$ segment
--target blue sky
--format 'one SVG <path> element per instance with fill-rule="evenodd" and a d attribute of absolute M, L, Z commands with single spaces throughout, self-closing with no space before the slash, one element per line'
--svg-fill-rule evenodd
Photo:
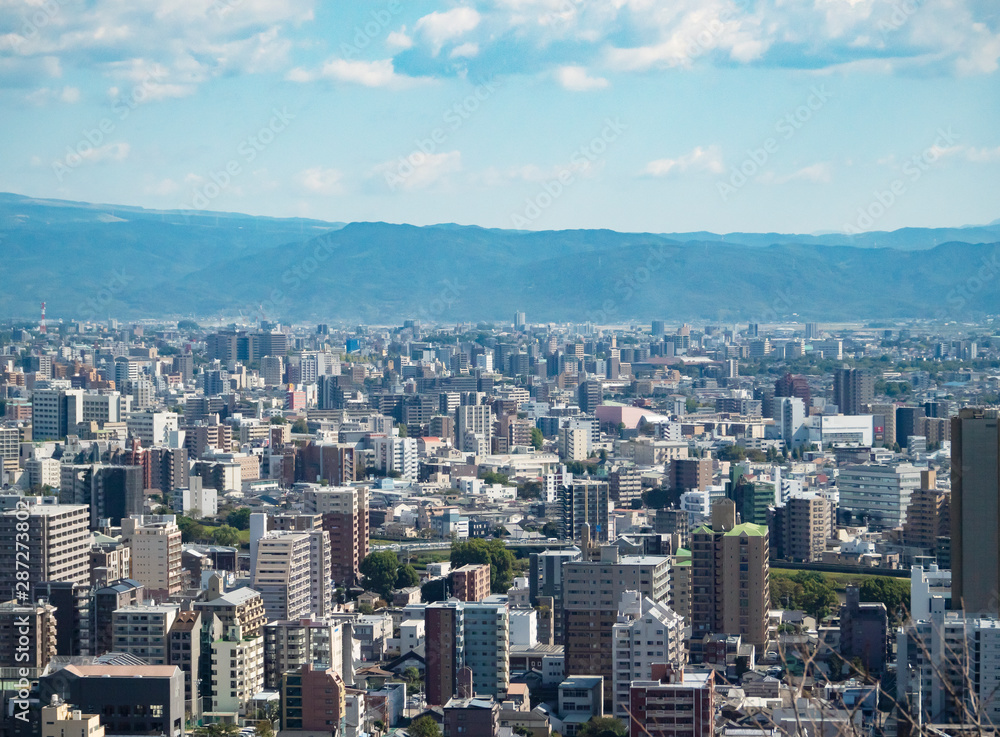
<path fill-rule="evenodd" d="M 974 224 L 1000 219 L 1000 8 L 994 0 L 495 0 L 461 2 L 257 0 L 0 0 L 0 190 L 36 196 L 174 209 L 178 207 L 345 221 L 446 222 L 537 229 L 601 227 L 627 231 L 829 231 Z"/>

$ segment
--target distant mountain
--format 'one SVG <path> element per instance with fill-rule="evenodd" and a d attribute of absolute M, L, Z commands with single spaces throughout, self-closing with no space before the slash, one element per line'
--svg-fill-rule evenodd
<path fill-rule="evenodd" d="M 944 229 L 909 229 L 854 237 L 837 234 L 814 235 L 681 233 L 641 234 L 596 230 L 525 232 L 448 224 L 424 227 L 378 223 L 343 223 L 196 212 L 160 211 L 0 195 L 0 249 L 3 279 L 0 291 L 0 317 L 35 317 L 39 301 L 47 301 L 49 318 L 174 316 L 227 317 L 264 315 L 276 319 L 394 322 L 410 317 L 442 322 L 510 318 L 515 310 L 526 310 L 532 320 L 621 321 L 657 318 L 720 321 L 802 319 L 834 320 L 909 317 L 967 318 L 995 312 L 1000 304 L 1000 225 Z"/>

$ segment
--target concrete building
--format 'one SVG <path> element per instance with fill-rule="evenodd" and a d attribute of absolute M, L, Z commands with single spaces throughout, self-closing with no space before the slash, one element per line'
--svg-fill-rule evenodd
<path fill-rule="evenodd" d="M 510 650 L 510 616 L 506 596 L 498 595 L 475 602 L 466 602 L 464 606 L 464 619 L 465 667 L 472 669 L 473 693 L 478 696 L 500 697 L 505 694 L 510 682 L 509 654 Z"/>
<path fill-rule="evenodd" d="M 207 632 L 203 635 L 203 620 L 201 611 L 178 611 L 168 634 L 168 663 L 178 666 L 182 670 L 185 686 L 185 711 L 191 713 L 196 720 L 203 711 L 202 691 L 201 685 L 206 671 L 210 669 L 209 648 L 203 646 L 216 639 L 216 634 L 221 635 L 221 626 L 213 616 L 213 623 L 217 627 L 207 626 Z M 217 628 L 220 632 L 215 634 L 212 630 Z"/>
<path fill-rule="evenodd" d="M 629 737 L 712 737 L 714 732 L 715 703 L 714 670 L 694 671 L 682 667 L 676 668 L 664 664 L 653 667 L 653 679 L 633 681 L 630 689 L 629 710 L 631 714 L 629 721 Z"/>
<path fill-rule="evenodd" d="M 585 479 L 573 479 L 571 485 L 560 488 L 558 494 L 563 539 L 580 540 L 583 524 L 589 524 L 591 540 L 598 542 L 608 542 L 610 533 L 610 512 L 611 508 L 609 488 L 607 482 Z"/>
<path fill-rule="evenodd" d="M 457 407 L 455 417 L 456 436 L 460 451 L 479 454 L 487 454 L 492 446 L 493 422 L 492 410 L 489 405 L 474 404 L 470 405 L 461 405 Z M 481 452 L 485 447 L 486 453 Z"/>
<path fill-rule="evenodd" d="M 93 600 L 91 609 L 93 621 L 92 654 L 101 655 L 113 651 L 113 630 L 114 611 L 132 605 L 141 604 L 144 598 L 142 585 L 135 581 L 126 579 L 117 581 L 109 585 L 97 588 L 93 591 Z"/>
<path fill-rule="evenodd" d="M 116 665 L 79 665 L 73 664 L 43 676 L 39 681 L 39 701 L 50 704 L 54 694 L 63 701 L 75 705 L 84 713 L 100 714 L 104 728 L 112 734 L 123 735 L 161 734 L 167 737 L 182 737 L 184 733 L 184 688 L 183 675 L 177 666 L 169 665 L 154 666 Z"/>
<path fill-rule="evenodd" d="M 282 675 L 290 671 L 297 671 L 304 665 L 320 664 L 320 668 L 327 668 L 339 673 L 352 669 L 350 654 L 352 644 L 349 629 L 345 639 L 345 625 L 340 621 L 324 618 L 304 618 L 295 620 L 271 621 L 264 626 L 264 687 L 270 689 L 282 688 Z"/>
<path fill-rule="evenodd" d="M 864 520 L 874 528 L 889 529 L 900 527 L 905 522 L 907 509 L 910 503 L 912 492 L 921 485 L 921 470 L 909 464 L 884 465 L 876 464 L 849 465 L 841 470 L 838 478 L 839 508 L 852 514 L 855 520 Z"/>
<path fill-rule="evenodd" d="M 88 528 L 89 513 L 86 506 L 42 503 L 30 505 L 27 510 L 6 510 L 0 514 L 0 598 L 16 598 L 19 588 L 27 595 L 30 583 L 46 581 L 65 581 L 83 584 L 89 583 L 90 573 L 89 567 L 91 538 Z M 27 530 L 18 530 L 18 524 L 28 524 Z M 20 550 L 21 558 L 16 557 Z"/>
<path fill-rule="evenodd" d="M 671 489 L 684 491 L 695 490 L 705 490 L 712 485 L 712 460 L 708 458 L 675 458 L 669 462 L 669 483 Z"/>
<path fill-rule="evenodd" d="M 16 670 L 21 668 L 28 669 L 30 678 L 35 678 L 49 663 L 56 654 L 57 636 L 57 626 L 54 607 L 48 604 L 21 604 L 15 599 L 0 604 L 0 668 Z"/>
<path fill-rule="evenodd" d="M 951 470 L 951 557 L 953 605 L 969 613 L 997 615 L 1000 611 L 997 593 L 1000 589 L 1000 542 L 997 532 L 1000 527 L 1000 434 L 997 411 L 965 408 L 952 421 Z"/>
<path fill-rule="evenodd" d="M 323 528 L 328 532 L 331 546 L 331 570 L 333 580 L 338 586 L 355 586 L 360 580 L 360 563 L 369 553 L 368 488 L 343 488 L 310 486 L 303 492 L 303 511 L 307 514 L 323 514 Z"/>
<path fill-rule="evenodd" d="M 143 466 L 113 466 L 102 464 L 71 465 L 66 463 L 61 467 L 60 498 L 61 503 L 86 505 L 89 509 L 89 523 L 95 530 L 105 518 L 113 525 L 121 525 L 123 519 L 134 514 L 143 514 L 145 476 Z"/>
<path fill-rule="evenodd" d="M 418 463 L 417 438 L 391 436 L 375 438 L 371 441 L 375 459 L 375 468 L 387 475 L 394 472 L 399 474 L 400 478 L 410 481 L 417 481 Z"/>
<path fill-rule="evenodd" d="M 458 692 L 459 682 L 459 671 L 465 666 L 465 649 L 464 604 L 455 599 L 444 602 L 436 602 L 428 605 L 425 610 L 426 644 L 426 663 L 425 678 L 427 703 L 433 705 L 444 705 Z"/>
<path fill-rule="evenodd" d="M 297 669 L 287 671 L 282 674 L 280 689 L 282 710 L 281 719 L 283 731 L 319 734 L 347 735 L 347 687 L 341 675 L 333 668 L 321 668 L 307 662 Z"/>
<path fill-rule="evenodd" d="M 686 641 L 690 633 L 682 617 L 663 603 L 654 601 L 633 591 L 628 591 L 623 594 L 619 610 L 618 622 L 613 626 L 613 651 L 614 669 L 611 686 L 614 697 L 614 716 L 627 721 L 628 717 L 626 708 L 630 701 L 630 689 L 633 681 L 651 680 L 654 664 L 668 663 L 682 668 L 687 662 Z"/>
<path fill-rule="evenodd" d="M 242 636 L 238 631 L 227 635 L 226 639 L 217 640 L 211 643 L 212 697 L 212 712 L 218 715 L 239 715 L 243 713 L 250 699 L 261 691 L 264 687 L 263 637 L 259 635 L 255 637 Z"/>
<path fill-rule="evenodd" d="M 449 594 L 460 601 L 471 602 L 481 601 L 490 595 L 491 587 L 491 568 L 489 564 L 469 564 L 452 570 L 449 575 Z"/>
<path fill-rule="evenodd" d="M 142 659 L 150 665 L 165 665 L 170 663 L 169 633 L 179 612 L 179 605 L 164 605 L 138 604 L 121 608 L 114 612 L 112 621 L 113 651 L 128 653 Z"/>
<path fill-rule="evenodd" d="M 791 495 L 784 505 L 775 510 L 770 527 L 770 538 L 773 542 L 772 556 L 799 562 L 821 562 L 827 542 L 833 535 L 835 519 L 831 502 L 821 496 L 802 493 Z"/>
<path fill-rule="evenodd" d="M 499 719 L 500 705 L 493 699 L 474 697 L 465 698 L 454 698 L 445 703 L 442 733 L 443 737 L 460 737 L 464 735 L 475 735 L 479 737 L 499 737 Z"/>
<path fill-rule="evenodd" d="M 181 533 L 174 515 L 134 515 L 122 520 L 122 541 L 131 548 L 132 578 L 143 585 L 148 596 L 159 599 L 179 594 L 183 586 Z"/>
<path fill-rule="evenodd" d="M 313 530 L 307 532 L 269 531 L 258 541 L 251 586 L 262 594 L 267 618 L 282 620 L 313 616 L 325 616 L 332 611 L 331 563 L 329 537 L 325 530 Z"/>
<path fill-rule="evenodd" d="M 86 714 L 55 697 L 50 704 L 41 706 L 41 737 L 105 737 L 105 728 L 101 723 L 99 714 Z"/>
<path fill-rule="evenodd" d="M 767 641 L 769 604 L 769 535 L 767 527 L 747 523 L 736 525 L 735 505 L 728 498 L 716 502 L 712 508 L 712 524 L 699 527 L 692 532 L 691 554 L 692 612 L 692 655 L 696 650 L 697 644 L 710 634 L 740 635 L 759 650 L 763 649 Z"/>
<path fill-rule="evenodd" d="M 580 550 L 576 547 L 559 550 L 548 550 L 538 553 L 531 553 L 529 561 L 529 601 L 534 608 L 540 606 L 542 599 L 551 600 L 553 628 L 552 634 L 553 644 L 563 645 L 563 564 L 567 562 L 579 561 L 582 555 Z"/>
<path fill-rule="evenodd" d="M 218 616 L 224 632 L 230 635 L 238 630 L 241 637 L 255 638 L 261 635 L 266 620 L 263 603 L 260 593 L 247 587 L 240 588 L 224 593 L 220 590 L 218 580 L 222 578 L 218 576 L 210 584 L 207 601 L 194 602 L 192 609 L 202 611 L 204 616 L 213 615 Z"/>
<path fill-rule="evenodd" d="M 613 656 L 614 626 L 618 621 L 619 607 L 624 591 L 634 591 L 658 603 L 669 598 L 670 568 L 669 558 L 653 556 L 632 556 L 620 557 L 616 546 L 603 546 L 601 550 L 601 560 L 594 562 L 566 562 L 563 567 L 563 599 L 565 674 L 587 674 L 603 676 L 609 688 L 605 689 L 606 711 L 612 711 L 614 661 Z"/>
<path fill-rule="evenodd" d="M 872 403 L 874 396 L 874 377 L 869 371 L 862 369 L 845 368 L 835 369 L 833 380 L 833 401 L 843 415 L 855 415 L 862 414 L 864 406 Z"/>
<path fill-rule="evenodd" d="M 939 538 L 951 535 L 950 506 L 951 491 L 936 488 L 936 473 L 932 470 L 921 472 L 921 487 L 912 491 L 907 512 L 907 517 L 903 527 L 903 544 L 910 546 L 922 548 L 934 552 Z"/>
<path fill-rule="evenodd" d="M 629 506 L 634 500 L 641 499 L 642 488 L 640 471 L 634 466 L 614 465 L 608 472 L 609 493 L 612 500 L 625 507 Z"/>
<path fill-rule="evenodd" d="M 851 662 L 855 658 L 859 658 L 867 671 L 873 674 L 884 674 L 890 651 L 888 614 L 884 603 L 878 602 L 860 602 L 860 589 L 855 586 L 848 586 L 846 590 L 846 602 L 840 606 L 840 653 L 846 661 Z"/>
<path fill-rule="evenodd" d="M 91 655 L 93 618 L 92 611 L 92 590 L 90 585 L 65 581 L 61 582 L 40 582 L 32 586 L 33 596 L 32 601 L 38 602 L 43 599 L 55 608 L 55 616 L 57 628 L 57 655 L 66 656 Z"/>
<path fill-rule="evenodd" d="M 129 436 L 141 440 L 143 446 L 148 448 L 157 445 L 164 445 L 169 444 L 172 434 L 175 436 L 179 428 L 179 417 L 176 413 L 150 410 L 131 412 L 126 420 L 126 424 Z"/>
<path fill-rule="evenodd" d="M 952 609 L 951 595 L 952 591 L 952 571 L 945 569 L 940 569 L 937 564 L 931 563 L 925 568 L 920 565 L 912 565 L 911 570 L 911 587 L 909 613 L 911 620 L 921 620 L 929 618 L 931 613 L 933 600 L 938 597 L 943 603 L 943 609 Z"/>

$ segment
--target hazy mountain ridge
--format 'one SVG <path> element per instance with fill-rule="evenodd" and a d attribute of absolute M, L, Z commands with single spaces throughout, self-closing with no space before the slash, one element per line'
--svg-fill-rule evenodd
<path fill-rule="evenodd" d="M 889 233 L 807 235 L 690 233 L 686 234 L 620 233 L 608 230 L 514 231 L 448 224 L 424 227 L 378 223 L 328 223 L 316 220 L 260 218 L 237 214 L 189 213 L 52 201 L 0 194 L 0 249 L 4 279 L 0 307 L 5 316 L 34 316 L 39 301 L 46 300 L 50 317 L 71 317 L 264 314 L 277 319 L 344 319 L 387 322 L 409 317 L 444 321 L 507 318 L 517 309 L 526 310 L 533 320 L 609 320 L 676 318 L 775 320 L 795 317 L 830 320 L 887 317 L 943 317 L 958 319 L 996 311 L 1000 290 L 994 277 L 984 282 L 974 279 L 985 261 L 995 277 L 1000 268 L 1000 225 L 936 229 L 909 228 Z"/>

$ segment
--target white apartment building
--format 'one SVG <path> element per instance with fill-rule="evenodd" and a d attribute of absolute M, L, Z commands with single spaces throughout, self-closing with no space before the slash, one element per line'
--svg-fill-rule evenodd
<path fill-rule="evenodd" d="M 112 631 L 114 651 L 129 653 L 144 660 L 150 665 L 169 665 L 169 632 L 177 616 L 179 605 L 142 605 L 128 606 L 117 609 L 113 612 Z"/>
<path fill-rule="evenodd" d="M 264 653 L 263 635 L 251 638 L 236 638 L 216 641 L 212 643 L 212 712 L 239 715 L 251 698 L 264 688 Z"/>
<path fill-rule="evenodd" d="M 392 436 L 374 438 L 372 442 L 375 458 L 375 467 L 388 474 L 394 471 L 400 474 L 401 478 L 411 481 L 416 481 L 418 477 L 418 459 L 417 442 L 415 438 Z"/>
<path fill-rule="evenodd" d="M 332 612 L 331 553 L 328 533 L 322 529 L 305 532 L 269 531 L 257 540 L 251 586 L 261 593 L 268 620 L 283 620 L 314 616 L 325 616 Z"/>
<path fill-rule="evenodd" d="M 138 438 L 142 441 L 143 446 L 148 447 L 154 445 L 168 445 L 171 438 L 171 433 L 178 433 L 178 414 L 171 412 L 159 412 L 148 410 L 130 412 L 126 422 L 127 429 L 130 436 Z"/>
<path fill-rule="evenodd" d="M 634 591 L 626 591 L 622 593 L 618 621 L 613 627 L 613 653 L 614 667 L 612 687 L 614 692 L 615 717 L 628 720 L 627 708 L 630 701 L 629 695 L 631 682 L 637 680 L 651 680 L 653 663 L 667 663 L 683 666 L 687 661 L 686 639 L 690 634 L 690 628 L 685 626 L 684 618 L 672 610 L 664 603 L 659 603 Z"/>

